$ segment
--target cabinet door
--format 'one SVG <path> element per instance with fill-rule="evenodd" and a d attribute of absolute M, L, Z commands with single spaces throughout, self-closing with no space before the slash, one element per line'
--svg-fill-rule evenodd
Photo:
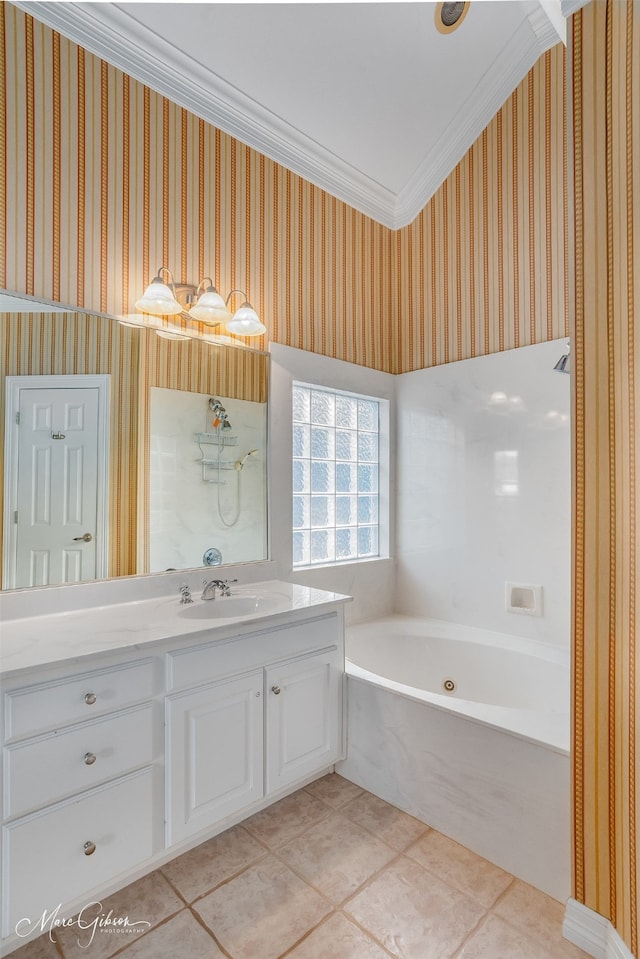
<path fill-rule="evenodd" d="M 267 793 L 294 782 L 330 764 L 338 758 L 341 722 L 341 672 L 338 652 L 335 647 L 317 654 L 270 668 L 266 670 L 267 719 Z"/>
<path fill-rule="evenodd" d="M 167 701 L 168 811 L 167 824 L 169 845 L 192 835 L 263 797 L 263 671 L 255 671 L 230 681 L 213 684 L 170 697 Z"/>

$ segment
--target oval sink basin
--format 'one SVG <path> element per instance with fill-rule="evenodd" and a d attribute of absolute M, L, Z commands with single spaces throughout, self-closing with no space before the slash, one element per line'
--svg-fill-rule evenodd
<path fill-rule="evenodd" d="M 255 595 L 248 595 L 236 596 L 232 595 L 228 597 L 220 596 L 212 600 L 196 602 L 179 610 L 179 615 L 191 619 L 208 619 L 229 618 L 247 615 L 258 611 L 264 606 L 268 605 L 263 598 Z"/>

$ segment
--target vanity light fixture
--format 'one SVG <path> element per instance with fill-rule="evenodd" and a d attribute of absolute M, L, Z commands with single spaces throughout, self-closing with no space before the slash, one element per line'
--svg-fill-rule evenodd
<path fill-rule="evenodd" d="M 155 276 L 135 305 L 140 312 L 160 316 L 179 316 L 211 326 L 223 326 L 228 332 L 245 337 L 257 336 L 266 333 L 266 328 L 248 301 L 245 293 L 241 290 L 233 289 L 225 300 L 217 290 L 210 276 L 204 277 L 196 287 L 190 284 L 176 284 L 171 271 L 165 266 L 159 268 Z M 244 301 L 238 310 L 232 314 L 228 307 L 231 297 L 236 294 L 244 296 Z M 145 320 L 134 314 L 123 319 L 123 323 L 134 326 L 146 326 Z M 190 337 L 188 332 L 176 333 L 156 329 L 157 334 L 176 339 Z M 169 276 L 169 283 L 164 283 L 163 274 Z"/>

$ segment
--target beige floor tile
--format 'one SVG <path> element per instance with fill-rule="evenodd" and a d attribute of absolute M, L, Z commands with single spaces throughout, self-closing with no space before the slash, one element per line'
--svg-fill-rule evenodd
<path fill-rule="evenodd" d="M 435 830 L 431 830 L 406 851 L 406 855 L 414 859 L 438 877 L 481 903 L 488 909 L 505 890 L 514 879 L 511 875 Z"/>
<path fill-rule="evenodd" d="M 305 791 L 301 790 L 276 803 L 243 822 L 243 826 L 257 839 L 273 849 L 296 837 L 329 813 L 328 806 Z"/>
<path fill-rule="evenodd" d="M 478 930 L 472 935 L 459 954 L 455 959 L 555 959 L 556 954 L 548 952 L 545 946 L 541 945 L 510 925 L 499 917 L 490 914 Z"/>
<path fill-rule="evenodd" d="M 187 908 L 168 922 L 155 929 L 126 949 L 122 959 L 174 959 L 224 959 L 224 954 L 218 947 L 212 938 Z"/>
<path fill-rule="evenodd" d="M 236 959 L 275 959 L 292 946 L 326 916 L 331 910 L 330 904 L 273 856 L 268 856 L 197 902 L 193 907 L 224 948 Z"/>
<path fill-rule="evenodd" d="M 45 932 L 10 954 L 13 959 L 43 959 L 59 959 L 59 953 L 48 932 Z M 52 933 L 53 937 L 56 934 Z"/>
<path fill-rule="evenodd" d="M 162 872 L 189 903 L 208 892 L 227 879 L 267 854 L 267 850 L 239 825 L 205 842 L 163 866 Z"/>
<path fill-rule="evenodd" d="M 395 851 L 356 824 L 346 819 L 338 812 L 333 812 L 303 834 L 280 848 L 277 853 L 307 881 L 315 886 L 336 905 L 341 903 L 395 856 Z"/>
<path fill-rule="evenodd" d="M 58 930 L 56 934 L 61 944 L 66 959 L 78 959 L 90 955 L 91 959 L 107 959 L 124 946 L 126 942 L 138 940 L 141 935 L 136 929 L 148 930 L 184 907 L 182 900 L 176 895 L 160 872 L 155 871 L 100 902 L 99 907 L 86 908 L 82 915 L 83 923 L 90 927 L 81 929 L 76 925 Z M 131 924 L 129 932 L 110 932 L 107 926 L 97 927 L 91 946 L 87 947 L 92 928 L 89 924 L 101 916 L 108 916 L 110 911 L 113 919 L 127 917 L 130 924 L 140 923 L 139 927 Z"/>
<path fill-rule="evenodd" d="M 348 803 L 341 811 L 346 816 L 386 842 L 399 852 L 404 850 L 407 846 L 426 832 L 430 828 L 423 823 L 370 793 L 365 793 Z"/>
<path fill-rule="evenodd" d="M 383 949 L 340 913 L 332 916 L 307 937 L 303 942 L 287 955 L 286 959 L 388 959 L 388 955 Z"/>
<path fill-rule="evenodd" d="M 484 914 L 483 907 L 439 880 L 412 860 L 402 857 L 391 865 L 344 907 L 344 911 L 374 936 L 395 956 L 405 959 L 450 959 Z"/>
<path fill-rule="evenodd" d="M 363 795 L 363 789 L 335 773 L 330 773 L 308 785 L 305 789 L 310 793 L 335 808 L 342 806 L 359 795 Z"/>
<path fill-rule="evenodd" d="M 564 908 L 560 903 L 524 882 L 516 880 L 512 886 L 494 908 L 494 912 L 533 939 L 546 947 L 548 956 L 554 959 L 583 959 L 585 953 L 577 947 L 565 940 L 562 935 L 562 925 L 564 914 Z"/>

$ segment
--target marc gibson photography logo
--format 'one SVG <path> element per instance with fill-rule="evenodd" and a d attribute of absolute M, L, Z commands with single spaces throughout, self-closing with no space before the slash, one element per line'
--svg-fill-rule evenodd
<path fill-rule="evenodd" d="M 102 903 L 97 901 L 86 904 L 78 914 L 71 918 L 60 917 L 61 903 L 49 912 L 45 909 L 41 917 L 35 920 L 25 917 L 19 920 L 14 930 L 19 937 L 25 938 L 32 935 L 36 930 L 40 933 L 47 932 L 50 940 L 54 942 L 52 934 L 55 929 L 76 927 L 78 931 L 77 943 L 80 948 L 88 948 L 93 942 L 97 933 L 124 934 L 140 934 L 152 924 L 147 920 L 132 920 L 127 916 L 116 916 L 113 910 L 103 911 Z"/>

